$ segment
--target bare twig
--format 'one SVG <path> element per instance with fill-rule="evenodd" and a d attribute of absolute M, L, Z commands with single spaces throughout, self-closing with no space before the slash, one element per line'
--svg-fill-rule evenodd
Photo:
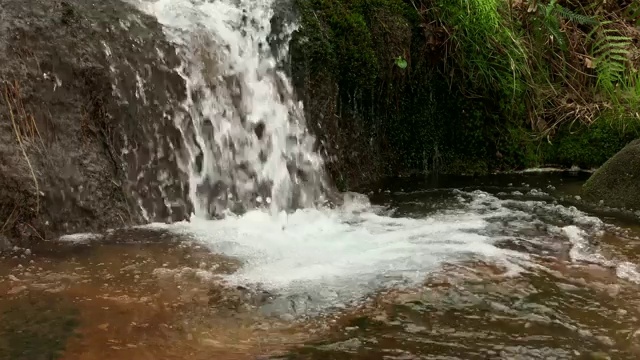
<path fill-rule="evenodd" d="M 34 182 L 36 194 L 36 213 L 39 213 L 39 197 L 40 195 L 39 186 L 35 172 L 27 154 L 20 131 L 19 125 L 16 120 L 9 91 L 9 87 L 7 84 L 5 87 L 4 97 L 8 107 L 9 115 L 14 131 L 17 140 L 23 155 L 26 161 L 31 173 Z"/>
<path fill-rule="evenodd" d="M 14 215 L 15 214 L 18 207 L 17 204 L 16 204 L 10 214 L 9 214 L 0 228 L 0 233 L 2 233 L 6 231 L 11 223 Z"/>

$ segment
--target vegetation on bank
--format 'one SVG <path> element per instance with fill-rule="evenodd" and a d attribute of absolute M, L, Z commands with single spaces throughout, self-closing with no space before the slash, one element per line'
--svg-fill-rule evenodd
<path fill-rule="evenodd" d="M 386 172 L 394 174 L 427 170 L 454 173 L 477 173 L 547 164 L 590 167 L 598 166 L 640 133 L 640 2 L 620 0 L 616 2 L 600 0 L 297 0 L 302 25 L 292 44 L 295 61 L 303 64 L 308 88 L 320 81 L 332 81 L 336 83 L 340 115 L 348 113 L 370 131 L 371 138 L 388 151 Z"/>

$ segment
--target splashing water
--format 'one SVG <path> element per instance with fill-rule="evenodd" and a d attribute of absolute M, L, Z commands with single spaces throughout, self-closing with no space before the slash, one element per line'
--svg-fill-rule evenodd
<path fill-rule="evenodd" d="M 414 283 L 444 261 L 458 258 L 469 253 L 500 258 L 505 251 L 497 249 L 488 237 L 467 232 L 481 229 L 485 222 L 475 215 L 445 217 L 440 220 L 394 218 L 378 212 L 363 196 L 354 196 L 338 209 L 309 206 L 322 199 L 324 180 L 322 159 L 313 149 L 314 138 L 306 130 L 301 104 L 295 102 L 290 82 L 277 64 L 286 56 L 288 38 L 296 26 L 288 24 L 278 36 L 284 44 L 274 51 L 269 44 L 275 0 L 226 0 L 206 1 L 184 0 L 159 0 L 143 4 L 144 9 L 158 18 L 168 36 L 177 46 L 184 63 L 180 71 L 187 83 L 188 99 L 184 102 L 185 114 L 176 119 L 176 126 L 182 131 L 188 152 L 183 165 L 190 178 L 191 198 L 197 211 L 191 221 L 167 226 L 170 230 L 194 237 L 214 251 L 242 259 L 245 267 L 225 279 L 229 284 L 250 286 L 285 295 L 316 294 L 314 307 L 323 308 L 359 298 L 383 285 Z M 270 202 L 271 214 L 257 208 L 261 202 Z M 225 211 L 225 219 L 210 221 L 207 217 Z M 248 211 L 241 215 L 232 207 L 239 203 Z M 286 213 L 279 211 L 297 206 L 298 211 Z"/>
<path fill-rule="evenodd" d="M 138 4 L 163 24 L 168 38 L 175 43 L 183 62 L 180 72 L 186 81 L 187 95 L 182 114 L 175 118 L 176 127 L 181 131 L 185 146 L 180 165 L 189 176 L 190 197 L 197 215 L 190 221 L 171 225 L 157 224 L 152 225 L 190 236 L 214 251 L 244 260 L 243 268 L 224 279 L 230 284 L 249 286 L 280 294 L 287 300 L 292 296 L 314 297 L 305 306 L 320 309 L 343 306 L 383 287 L 418 284 L 429 273 L 448 263 L 482 259 L 501 265 L 512 275 L 533 266 L 530 258 L 556 251 L 557 243 L 543 241 L 560 235 L 572 244 L 571 260 L 603 261 L 599 255 L 590 252 L 585 233 L 599 230 L 600 223 L 572 209 L 540 202 L 501 200 L 484 192 L 460 193 L 455 208 L 428 215 L 391 216 L 359 196 L 347 200 L 338 210 L 312 206 L 324 201 L 326 186 L 322 157 L 313 151 L 314 139 L 306 129 L 301 104 L 295 100 L 290 82 L 280 67 L 287 54 L 287 42 L 295 26 L 286 23 L 282 34 L 276 34 L 283 44 L 276 49 L 270 45 L 274 0 L 159 0 Z M 557 213 L 558 217 L 570 219 L 566 227 L 558 228 L 547 224 L 540 214 Z M 618 268 L 621 277 L 637 278 L 633 263 Z M 208 220 L 223 213 L 227 215 L 223 220 Z M 547 227 L 544 233 L 535 235 L 538 227 Z M 543 248 L 541 255 L 530 251 Z"/>
<path fill-rule="evenodd" d="M 226 209 L 250 208 L 268 205 L 274 212 L 299 207 L 307 207 L 322 199 L 323 176 L 323 160 L 313 149 L 315 139 L 306 129 L 301 103 L 294 99 L 292 85 L 278 65 L 288 53 L 288 39 L 295 28 L 292 24 L 284 24 L 283 33 L 277 35 L 283 44 L 275 51 L 270 45 L 274 0 L 160 0 L 139 4 L 143 9 L 155 16 L 164 27 L 168 38 L 176 44 L 184 63 L 179 71 L 186 81 L 187 95 L 183 113 L 175 119 L 176 126 L 182 133 L 187 154 L 182 157 L 181 167 L 190 177 L 190 197 L 198 217 L 218 216 Z"/>

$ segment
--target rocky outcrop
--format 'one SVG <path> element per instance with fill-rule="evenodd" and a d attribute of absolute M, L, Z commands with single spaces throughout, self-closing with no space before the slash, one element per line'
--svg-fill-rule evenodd
<path fill-rule="evenodd" d="M 127 3 L 117 0 L 90 1 L 0 0 L 0 236 L 15 239 L 51 238 L 63 233 L 95 231 L 153 220 L 183 219 L 189 206 L 179 200 L 187 197 L 177 166 L 175 152 L 180 149 L 180 135 L 173 125 L 173 113 L 186 93 L 183 80 L 174 70 L 179 64 L 175 50 L 165 39 L 159 24 Z"/>
<path fill-rule="evenodd" d="M 612 207 L 640 210 L 640 139 L 633 141 L 602 165 L 589 179 L 584 186 L 584 190 L 585 198 L 591 201 L 598 202 L 602 201 L 606 205 Z"/>
<path fill-rule="evenodd" d="M 295 4 L 300 15 L 300 25 L 291 42 L 292 77 L 297 93 L 304 102 L 307 122 L 320 141 L 320 148 L 329 160 L 328 171 L 341 189 L 362 190 L 383 177 L 434 172 L 457 174 L 480 174 L 503 166 L 502 154 L 509 154 L 505 147 L 521 149 L 520 145 L 504 140 L 506 131 L 496 131 L 498 119 L 492 106 L 487 101 L 465 97 L 458 87 L 449 83 L 451 70 L 443 72 L 446 32 L 424 22 L 412 4 L 401 0 L 362 2 L 320 0 L 316 1 L 296 0 Z"/>

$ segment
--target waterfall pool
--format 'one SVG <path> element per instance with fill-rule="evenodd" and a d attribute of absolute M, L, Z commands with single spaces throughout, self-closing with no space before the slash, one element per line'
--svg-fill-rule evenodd
<path fill-rule="evenodd" d="M 372 204 L 357 199 L 339 209 L 306 210 L 287 215 L 252 212 L 219 220 L 147 226 L 102 234 L 69 236 L 28 249 L 15 248 L 0 261 L 0 358 L 31 359 L 30 355 L 66 359 L 267 359 L 606 359 L 634 359 L 640 356 L 640 281 L 639 270 L 640 224 L 634 216 L 587 205 L 579 201 L 579 188 L 584 176 L 562 173 L 527 173 L 474 178 L 441 178 L 436 181 L 394 180 L 369 196 Z"/>

